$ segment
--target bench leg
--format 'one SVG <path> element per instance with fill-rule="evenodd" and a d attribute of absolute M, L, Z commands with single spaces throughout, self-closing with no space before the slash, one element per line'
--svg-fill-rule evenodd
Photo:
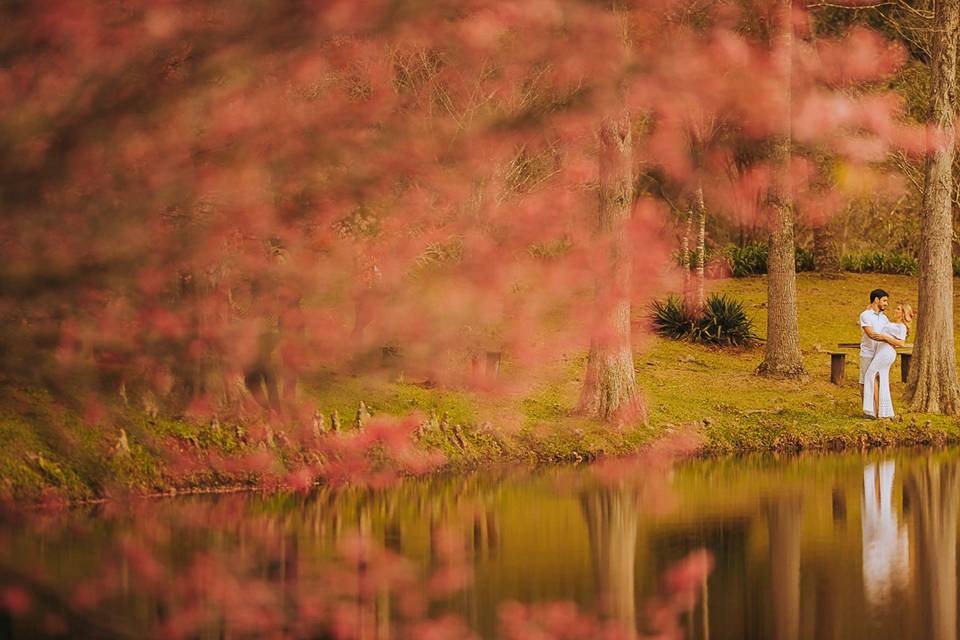
<path fill-rule="evenodd" d="M 901 360 L 901 382 L 905 384 L 908 380 L 912 354 L 902 353 L 900 354 Z"/>
<path fill-rule="evenodd" d="M 844 381 L 845 371 L 845 354 L 831 354 L 831 375 L 830 379 L 833 384 L 842 385 Z"/>

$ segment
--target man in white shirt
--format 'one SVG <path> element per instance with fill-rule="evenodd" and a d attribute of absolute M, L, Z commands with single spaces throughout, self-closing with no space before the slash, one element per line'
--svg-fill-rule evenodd
<path fill-rule="evenodd" d="M 883 328 L 889 321 L 884 313 L 888 303 L 888 293 L 881 289 L 876 289 L 870 292 L 870 306 L 860 314 L 859 323 L 861 330 L 859 382 L 862 387 L 864 383 L 864 375 L 876 352 L 878 345 L 877 338 Z"/>

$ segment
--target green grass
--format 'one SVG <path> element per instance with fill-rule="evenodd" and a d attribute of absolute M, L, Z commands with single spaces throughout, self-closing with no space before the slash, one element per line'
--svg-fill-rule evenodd
<path fill-rule="evenodd" d="M 916 303 L 916 280 L 906 276 L 854 274 L 827 281 L 813 274 L 798 275 L 800 340 L 807 377 L 797 381 L 769 380 L 753 374 L 763 355 L 763 346 L 749 350 L 726 350 L 650 336 L 639 339 L 635 360 L 638 380 L 648 408 L 648 423 L 620 429 L 572 415 L 586 362 L 585 353 L 565 354 L 545 364 L 537 379 L 519 391 L 494 395 L 452 388 L 431 388 L 378 375 L 356 376 L 323 372 L 301 382 L 301 396 L 329 417 L 336 410 L 345 429 L 352 429 L 358 405 L 362 400 L 372 414 L 406 415 L 416 411 L 430 420 L 419 441 L 422 447 L 443 451 L 453 464 L 478 465 L 498 459 L 542 462 L 576 461 L 631 452 L 672 429 L 693 426 L 704 435 L 704 453 L 931 444 L 960 441 L 960 423 L 957 419 L 905 412 L 898 370 L 891 377 L 894 404 L 902 419 L 891 421 L 866 420 L 861 417 L 856 352 L 851 349 L 844 386 L 829 383 L 830 357 L 822 351 L 860 339 L 856 319 L 867 303 L 867 293 L 878 285 L 890 292 L 893 306 L 899 299 Z M 38 499 L 51 489 L 70 498 L 81 499 L 128 490 L 146 492 L 208 487 L 251 480 L 208 473 L 173 478 L 167 471 L 156 443 L 161 439 L 178 443 L 184 450 L 233 454 L 247 449 L 232 425 L 198 424 L 162 417 L 149 417 L 128 409 L 122 421 L 131 447 L 129 456 L 110 452 L 118 433 L 87 424 L 44 392 L 7 383 L 0 386 L 0 497 L 25 496 Z M 708 290 L 740 299 L 761 338 L 766 336 L 766 281 L 764 276 L 709 282 Z M 636 320 L 644 323 L 647 306 L 638 307 Z M 506 353 L 503 376 L 513 375 Z M 275 450 L 281 462 L 288 454 Z"/>
<path fill-rule="evenodd" d="M 892 309 L 898 301 L 916 302 L 916 279 L 905 276 L 869 274 L 848 275 L 836 280 L 824 280 L 813 274 L 798 274 L 798 311 L 801 347 L 807 378 L 800 381 L 779 381 L 758 378 L 752 373 L 762 358 L 762 348 L 738 353 L 713 350 L 689 344 L 658 339 L 651 349 L 637 358 L 638 374 L 648 396 L 652 423 L 703 423 L 709 451 L 717 451 L 923 443 L 960 438 L 957 419 L 905 412 L 898 366 L 891 373 L 891 391 L 902 422 L 863 420 L 857 380 L 857 352 L 851 349 L 847 362 L 846 381 L 842 387 L 829 383 L 830 357 L 820 351 L 834 349 L 839 342 L 859 342 L 858 315 L 867 305 L 868 291 L 879 286 L 890 292 Z M 712 282 L 711 289 L 742 299 L 760 337 L 766 337 L 766 279 L 759 277 Z"/>

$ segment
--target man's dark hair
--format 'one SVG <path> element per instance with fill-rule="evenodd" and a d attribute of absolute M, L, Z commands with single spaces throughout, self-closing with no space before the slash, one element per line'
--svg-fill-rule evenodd
<path fill-rule="evenodd" d="M 885 297 L 889 297 L 888 293 L 881 289 L 875 289 L 870 292 L 870 304 L 873 304 L 874 300 L 880 298 Z"/>

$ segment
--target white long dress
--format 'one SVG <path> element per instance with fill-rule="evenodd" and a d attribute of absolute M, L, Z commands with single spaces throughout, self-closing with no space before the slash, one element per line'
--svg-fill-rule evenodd
<path fill-rule="evenodd" d="M 889 370 L 896 358 L 895 348 L 887 342 L 878 342 L 876 353 L 865 374 L 864 383 L 863 413 L 881 418 L 895 417 L 889 384 Z M 888 323 L 880 332 L 905 341 L 907 334 L 907 329 L 905 325 L 900 323 Z M 879 406 L 874 408 L 874 386 L 879 373 Z"/>

